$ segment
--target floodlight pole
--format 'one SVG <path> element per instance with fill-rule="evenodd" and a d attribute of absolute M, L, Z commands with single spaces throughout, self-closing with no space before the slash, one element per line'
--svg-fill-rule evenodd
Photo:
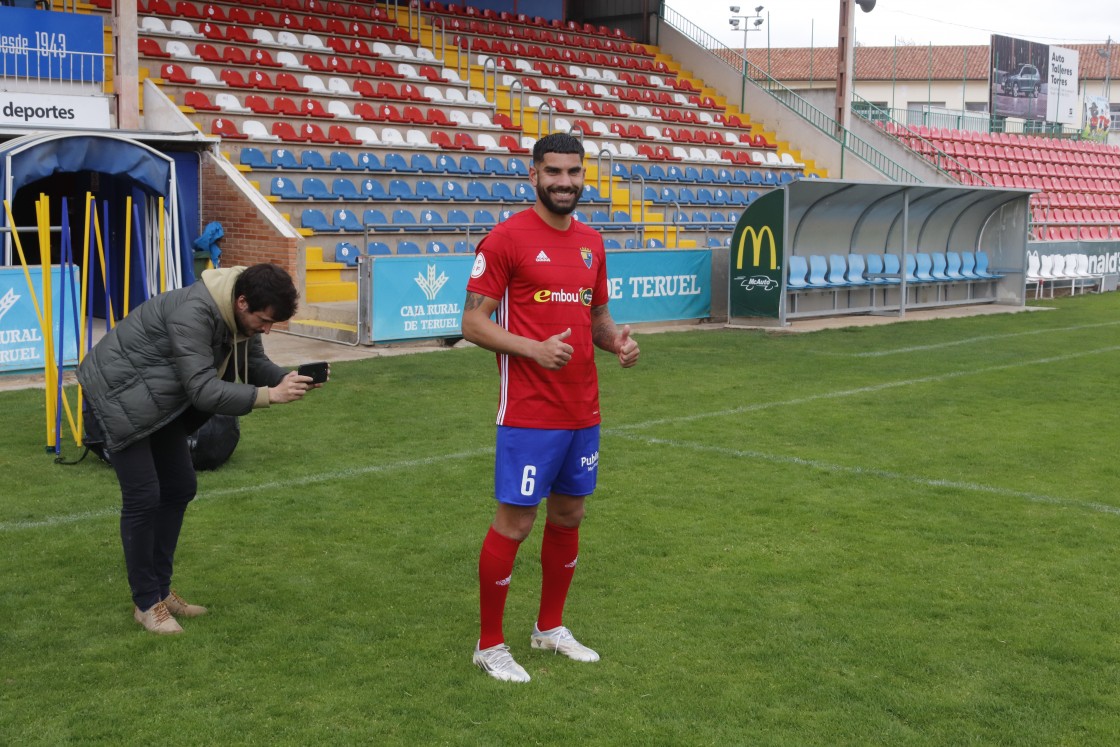
<path fill-rule="evenodd" d="M 842 138 L 845 132 L 849 130 L 851 105 L 854 45 L 854 18 L 855 0 L 840 0 L 840 12 L 837 51 L 837 67 L 834 118 L 840 129 L 836 136 Z"/>

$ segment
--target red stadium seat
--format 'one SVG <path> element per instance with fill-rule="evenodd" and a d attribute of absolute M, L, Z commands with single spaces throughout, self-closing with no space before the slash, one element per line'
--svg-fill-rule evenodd
<path fill-rule="evenodd" d="M 169 58 L 171 55 L 163 50 L 157 41 L 147 38 L 138 38 L 138 51 L 140 55 L 151 57 Z"/>
<path fill-rule="evenodd" d="M 305 114 L 299 105 L 293 99 L 283 96 L 276 96 L 273 101 L 273 106 L 276 114 L 287 116 L 302 116 Z"/>
<path fill-rule="evenodd" d="M 174 83 L 181 83 L 191 85 L 198 83 L 195 79 L 188 76 L 184 70 L 178 65 L 170 63 L 161 66 L 161 72 L 160 76 L 163 80 Z"/>
<path fill-rule="evenodd" d="M 431 133 L 430 142 L 445 150 L 462 150 L 461 146 L 455 143 L 447 133 L 440 130 L 435 130 Z"/>
<path fill-rule="evenodd" d="M 281 64 L 274 59 L 269 51 L 265 49 L 258 48 L 251 51 L 248 59 L 253 63 L 260 65 L 271 67 L 281 67 Z"/>
<path fill-rule="evenodd" d="M 367 102 L 359 102 L 354 105 L 353 110 L 354 114 L 360 117 L 365 121 L 378 122 L 384 121 L 383 117 L 376 111 L 372 105 Z"/>
<path fill-rule="evenodd" d="M 224 138 L 239 139 L 247 139 L 248 135 L 240 133 L 235 123 L 227 119 L 217 118 L 212 122 L 211 129 L 211 134 L 219 135 Z"/>
<path fill-rule="evenodd" d="M 294 75 L 290 73 L 278 73 L 276 77 L 276 86 L 282 90 L 294 93 L 307 93 L 309 89 L 299 84 Z"/>
<path fill-rule="evenodd" d="M 217 111 L 221 108 L 210 102 L 205 92 L 199 91 L 187 91 L 184 95 L 184 104 L 193 108 L 199 111 Z"/>
<path fill-rule="evenodd" d="M 290 123 L 285 121 L 277 121 L 272 124 L 271 132 L 285 142 L 306 142 L 306 138 L 297 133 Z"/>
<path fill-rule="evenodd" d="M 327 111 L 320 100 L 309 98 L 305 98 L 301 103 L 299 109 L 305 115 L 318 118 L 333 119 L 335 115 Z"/>
<path fill-rule="evenodd" d="M 499 135 L 499 146 L 507 150 L 512 153 L 516 153 L 521 154 L 530 152 L 530 149 L 522 146 L 516 136 L 507 134 Z"/>
<path fill-rule="evenodd" d="M 226 46 L 222 51 L 222 59 L 225 64 L 234 65 L 246 65 L 250 63 L 245 53 L 240 47 L 234 46 Z"/>
<path fill-rule="evenodd" d="M 236 88 L 247 88 L 254 87 L 247 81 L 243 77 L 239 71 L 227 68 L 220 71 L 219 78 L 229 86 Z"/>
<path fill-rule="evenodd" d="M 248 86 L 262 90 L 279 90 L 282 88 L 275 83 L 267 73 L 258 70 L 254 70 L 249 74 L 248 81 Z M 226 69 L 222 73 L 231 72 L 236 72 Z"/>
<path fill-rule="evenodd" d="M 271 104 L 263 97 L 256 94 L 250 94 L 245 97 L 244 105 L 256 114 L 267 115 L 272 115 L 276 113 Z"/>

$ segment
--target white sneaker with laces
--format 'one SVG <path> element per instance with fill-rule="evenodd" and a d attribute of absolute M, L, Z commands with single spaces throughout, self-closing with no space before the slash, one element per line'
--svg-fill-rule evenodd
<path fill-rule="evenodd" d="M 517 663 L 509 652 L 509 647 L 503 643 L 489 648 L 480 650 L 476 647 L 473 657 L 473 663 L 492 677 L 501 681 L 520 682 L 530 682 L 530 677 L 526 670 Z"/>
<path fill-rule="evenodd" d="M 574 660 L 584 662 L 595 662 L 600 660 L 598 653 L 577 641 L 569 629 L 563 626 L 542 632 L 534 624 L 534 631 L 531 637 L 531 646 L 535 649 L 551 650 L 555 653 L 562 654 Z"/>

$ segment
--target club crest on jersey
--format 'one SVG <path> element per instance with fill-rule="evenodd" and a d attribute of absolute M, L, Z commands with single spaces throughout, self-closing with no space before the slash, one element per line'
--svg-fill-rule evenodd
<path fill-rule="evenodd" d="M 593 259 L 592 251 L 588 248 L 585 247 L 580 249 L 580 253 L 586 268 L 590 269 L 592 267 Z"/>

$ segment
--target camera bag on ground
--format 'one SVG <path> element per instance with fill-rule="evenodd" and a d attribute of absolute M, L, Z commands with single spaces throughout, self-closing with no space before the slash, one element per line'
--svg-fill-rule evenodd
<path fill-rule="evenodd" d="M 238 445 L 240 436 L 239 420 L 237 416 L 220 414 L 214 414 L 196 431 L 187 438 L 191 450 L 192 462 L 197 470 L 215 470 L 228 460 Z"/>

